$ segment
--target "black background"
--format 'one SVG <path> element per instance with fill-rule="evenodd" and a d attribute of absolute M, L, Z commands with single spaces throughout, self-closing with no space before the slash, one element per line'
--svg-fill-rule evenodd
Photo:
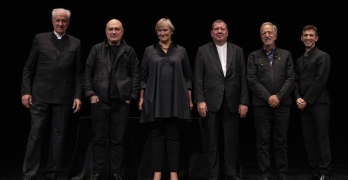
<path fill-rule="evenodd" d="M 34 35 L 43 32 L 52 31 L 51 12 L 53 8 L 63 7 L 71 10 L 72 14 L 68 33 L 80 39 L 82 43 L 83 60 L 85 61 L 92 46 L 105 38 L 105 26 L 110 19 L 117 18 L 122 22 L 125 30 L 124 37 L 128 44 L 134 47 L 141 61 L 145 47 L 154 43 L 157 39 L 154 28 L 157 21 L 163 17 L 170 18 L 176 29 L 173 38 L 177 43 L 187 48 L 192 67 L 194 63 L 195 54 L 199 46 L 211 41 L 210 33 L 212 22 L 217 19 L 223 19 L 229 26 L 229 41 L 238 45 L 244 49 L 245 57 L 254 50 L 260 48 L 262 44 L 259 33 L 259 28 L 263 22 L 268 21 L 275 23 L 278 27 L 277 46 L 291 51 L 294 60 L 304 52 L 304 47 L 300 39 L 302 27 L 308 24 L 315 24 L 319 30 L 319 40 L 316 45 L 331 55 L 332 65 L 328 86 L 333 100 L 330 131 L 333 165 L 343 167 L 348 167 L 348 140 L 346 110 L 346 95 L 344 87 L 346 80 L 346 56 L 343 50 L 346 37 L 344 11 L 341 4 L 327 3 L 323 4 L 303 1 L 296 4 L 290 1 L 284 2 L 253 2 L 249 1 L 237 2 L 200 1 L 194 2 L 165 1 L 153 2 L 139 1 L 98 1 L 82 2 L 46 1 L 41 3 L 23 2 L 11 2 L 2 8 L 8 13 L 2 13 L 2 75 L 2 99 L 0 129 L 0 168 L 21 168 L 30 127 L 30 112 L 22 106 L 20 93 L 22 69 L 28 56 Z M 293 106 L 289 130 L 289 164 L 306 165 L 306 158 L 298 112 Z M 255 146 L 255 133 L 251 107 L 247 117 L 241 121 L 241 139 L 244 163 L 256 163 Z M 89 103 L 84 100 L 83 109 L 74 116 L 69 127 L 62 167 L 68 167 L 73 153 L 77 126 L 79 117 L 89 115 Z M 130 117 L 139 117 L 139 112 L 133 103 Z M 197 115 L 195 106 L 192 115 Z"/>

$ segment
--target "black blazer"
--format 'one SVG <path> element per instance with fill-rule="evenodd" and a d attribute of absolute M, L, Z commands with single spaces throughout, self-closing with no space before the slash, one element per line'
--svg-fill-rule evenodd
<path fill-rule="evenodd" d="M 219 110 L 225 93 L 229 109 L 234 113 L 238 111 L 239 104 L 249 105 L 249 98 L 246 74 L 246 69 L 244 55 L 242 48 L 234 44 L 227 42 L 226 77 L 224 76 L 220 60 L 215 43 L 211 42 L 199 47 L 198 51 L 197 51 L 194 68 L 194 99 L 195 103 L 206 102 L 209 111 L 215 112 Z"/>
<path fill-rule="evenodd" d="M 273 65 L 271 66 L 265 51 L 263 47 L 249 54 L 247 66 L 247 75 L 249 86 L 253 94 L 253 105 L 260 106 L 268 106 L 268 100 L 271 95 L 276 95 L 279 99 L 281 105 L 289 105 L 292 103 L 291 94 L 294 88 L 294 81 L 295 77 L 293 60 L 290 51 L 275 47 Z"/>
<path fill-rule="evenodd" d="M 35 35 L 32 45 L 30 53 L 23 70 L 22 81 L 22 88 L 21 95 L 29 94 L 32 95 L 33 101 L 36 101 L 45 103 L 68 104 L 72 104 L 74 98 L 82 99 L 83 95 L 82 87 L 83 73 L 83 68 L 81 60 L 80 40 L 70 35 L 64 35 L 61 40 L 58 40 L 56 35 L 52 32 L 42 33 Z"/>
<path fill-rule="evenodd" d="M 325 52 L 320 50 L 316 47 L 313 47 L 308 53 L 308 58 L 303 55 L 297 59 L 295 68 L 296 76 L 296 86 L 294 91 L 295 99 L 302 97 L 306 102 L 310 104 L 319 103 L 331 103 L 331 101 L 327 87 L 326 87 L 330 71 L 330 58 L 329 54 Z"/>

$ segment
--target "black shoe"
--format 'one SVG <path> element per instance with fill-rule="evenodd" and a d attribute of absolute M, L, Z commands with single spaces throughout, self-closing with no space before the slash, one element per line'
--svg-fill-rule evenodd
<path fill-rule="evenodd" d="M 55 173 L 45 173 L 44 178 L 46 180 L 57 180 L 58 179 L 58 175 Z"/>
<path fill-rule="evenodd" d="M 324 175 L 322 175 L 319 180 L 330 180 L 330 178 L 328 176 Z"/>
<path fill-rule="evenodd" d="M 226 180 L 240 180 L 242 179 L 238 176 L 229 176 L 224 179 Z"/>
<path fill-rule="evenodd" d="M 268 175 L 267 174 L 263 174 L 260 178 L 259 180 L 269 180 Z"/>
<path fill-rule="evenodd" d="M 112 173 L 112 178 L 110 179 L 115 180 L 122 180 L 121 176 L 119 175 L 121 174 L 118 174 L 114 173 L 113 175 Z"/>
<path fill-rule="evenodd" d="M 43 179 L 48 180 L 57 180 L 59 178 L 55 176 L 53 177 L 46 177 Z"/>
<path fill-rule="evenodd" d="M 313 174 L 312 176 L 306 179 L 307 180 L 319 180 L 320 178 L 319 174 Z"/>
<path fill-rule="evenodd" d="M 287 176 L 283 174 L 282 175 L 278 175 L 277 180 L 289 180 L 285 177 Z"/>
<path fill-rule="evenodd" d="M 90 180 L 98 180 L 98 178 L 100 178 L 100 175 L 98 174 L 94 174 L 93 177 Z M 100 180 L 100 179 L 99 179 Z"/>
<path fill-rule="evenodd" d="M 209 180 L 218 180 L 218 177 L 212 176 L 214 177 L 210 177 Z"/>
<path fill-rule="evenodd" d="M 34 177 L 24 178 L 23 176 L 23 180 L 36 180 L 36 179 L 35 175 Z"/>

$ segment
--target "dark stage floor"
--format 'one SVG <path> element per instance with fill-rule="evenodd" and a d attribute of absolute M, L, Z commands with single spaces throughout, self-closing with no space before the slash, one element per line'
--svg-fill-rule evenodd
<path fill-rule="evenodd" d="M 21 170 L 19 169 L 0 169 L 0 180 L 21 180 Z M 289 179 L 294 180 L 304 180 L 310 175 L 308 174 L 309 170 L 308 169 L 294 168 L 290 168 L 288 172 L 288 175 Z M 332 172 L 330 176 L 331 180 L 348 180 L 348 168 L 333 168 Z M 243 169 L 243 180 L 258 180 L 259 173 L 257 168 L 252 167 L 248 167 Z M 58 180 L 67 180 L 68 178 L 67 179 L 68 170 L 62 170 L 61 175 Z M 208 180 L 205 178 L 189 177 L 188 180 Z M 37 180 L 43 180 L 41 170 L 38 175 Z M 270 178 L 273 180 L 277 180 L 275 176 L 274 176 Z M 130 179 L 124 178 L 124 180 L 132 180 Z M 145 180 L 152 180 L 150 179 L 142 179 Z M 190 175 L 193 176 L 197 176 L 195 175 Z M 182 179 L 179 180 L 183 180 L 183 177 Z M 166 180 L 165 177 L 164 180 Z"/>

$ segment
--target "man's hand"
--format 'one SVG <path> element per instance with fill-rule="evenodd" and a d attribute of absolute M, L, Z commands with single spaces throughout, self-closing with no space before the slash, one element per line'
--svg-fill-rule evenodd
<path fill-rule="evenodd" d="M 24 106 L 25 107 L 28 109 L 29 109 L 32 103 L 32 96 L 29 94 L 25 94 L 27 95 L 23 95 L 21 98 L 22 103 Z"/>
<path fill-rule="evenodd" d="M 240 113 L 240 118 L 244 118 L 246 115 L 248 111 L 248 106 L 241 104 L 240 103 L 238 110 L 239 115 Z"/>
<path fill-rule="evenodd" d="M 93 95 L 91 96 L 90 97 L 90 102 L 91 104 L 99 102 L 99 97 L 97 95 Z"/>
<path fill-rule="evenodd" d="M 305 108 L 307 104 L 305 100 L 302 98 L 298 98 L 296 101 L 297 106 L 301 111 Z"/>
<path fill-rule="evenodd" d="M 206 117 L 206 113 L 208 110 L 207 106 L 205 102 L 199 102 L 198 104 L 197 102 L 197 107 L 198 113 L 199 113 L 201 117 Z"/>
<path fill-rule="evenodd" d="M 79 111 L 81 109 L 82 103 L 79 99 L 75 98 L 73 102 L 73 107 L 72 108 L 74 109 L 73 113 L 75 113 Z"/>
<path fill-rule="evenodd" d="M 276 95 L 271 95 L 269 99 L 268 98 L 268 102 L 269 106 L 274 107 L 272 108 L 279 106 L 280 102 L 280 101 Z"/>

